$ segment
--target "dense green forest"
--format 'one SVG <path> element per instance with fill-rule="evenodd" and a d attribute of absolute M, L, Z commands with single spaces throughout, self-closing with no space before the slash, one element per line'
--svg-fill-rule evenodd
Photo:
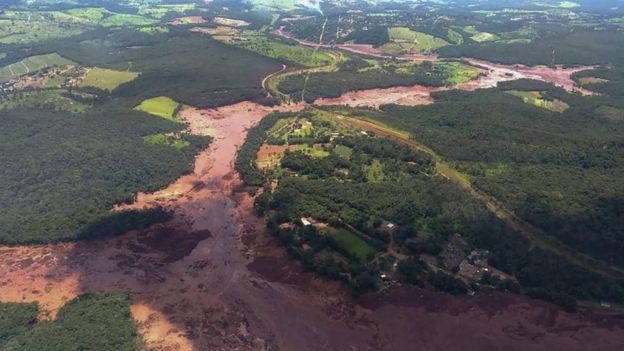
<path fill-rule="evenodd" d="M 195 153 L 207 144 L 208 138 L 182 134 L 181 138 L 189 142 L 188 147 L 180 148 L 144 142 L 143 136 L 183 130 L 183 125 L 123 108 L 111 103 L 98 107 L 84 115 L 34 109 L 4 111 L 0 117 L 3 127 L 0 131 L 0 162 L 5 166 L 0 176 L 3 186 L 0 192 L 1 220 L 0 240 L 6 243 L 31 242 L 44 242 L 106 234 L 104 229 L 111 229 L 113 233 L 120 233 L 128 227 L 141 227 L 162 217 L 161 213 L 153 212 L 146 218 L 125 213 L 112 215 L 109 211 L 115 203 L 131 200 L 137 191 L 153 191 L 166 185 L 183 173 L 191 171 Z"/>
<path fill-rule="evenodd" d="M 450 92 L 437 95 L 437 104 L 421 107 L 385 106 L 383 115 L 377 116 L 384 121 L 411 132 L 413 138 L 428 145 L 452 162 L 471 179 L 476 187 L 494 196 L 521 217 L 578 250 L 613 264 L 624 265 L 620 252 L 624 247 L 624 226 L 621 200 L 624 195 L 624 187 L 619 179 L 624 170 L 623 145 L 620 138 L 624 130 L 623 122 L 603 117 L 595 111 L 611 103 L 608 97 L 578 97 L 541 84 L 526 82 L 514 82 L 499 89 L 472 93 Z M 552 112 L 527 104 L 501 91 L 510 88 L 516 89 L 524 87 L 531 91 L 538 86 L 550 90 L 549 94 L 567 101 L 572 107 L 563 113 Z"/>
<path fill-rule="evenodd" d="M 103 350 L 134 351 L 144 349 L 143 343 L 137 333 L 136 327 L 130 314 L 129 301 L 127 295 L 111 293 L 95 295 L 82 295 L 69 302 L 59 310 L 58 314 L 53 321 L 37 322 L 36 318 L 37 312 L 37 304 L 15 303 L 0 303 L 0 348 L 4 351 L 28 350 L 35 351 Z"/>

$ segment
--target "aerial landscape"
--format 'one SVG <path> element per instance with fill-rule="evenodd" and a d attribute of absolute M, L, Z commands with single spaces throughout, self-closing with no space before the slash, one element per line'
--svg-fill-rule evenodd
<path fill-rule="evenodd" d="M 624 0 L 0 0 L 0 351 L 133 350 L 177 351 L 206 350 L 321 351 L 515 350 L 616 351 L 624 348 Z"/>

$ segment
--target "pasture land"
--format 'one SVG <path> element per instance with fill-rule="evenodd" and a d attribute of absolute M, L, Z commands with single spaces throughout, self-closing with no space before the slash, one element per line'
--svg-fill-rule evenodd
<path fill-rule="evenodd" d="M 126 14 L 114 14 L 100 21 L 100 25 L 107 27 L 133 26 L 148 26 L 153 24 L 157 22 L 157 20 L 138 15 Z"/>
<path fill-rule="evenodd" d="M 101 68 L 96 67 L 87 71 L 80 85 L 84 87 L 93 87 L 105 90 L 111 91 L 123 84 L 131 81 L 138 77 L 139 73 L 126 71 L 119 71 Z"/>
<path fill-rule="evenodd" d="M 44 41 L 57 38 L 64 38 L 79 34 L 88 29 L 89 22 L 85 19 L 61 12 L 4 11 L 0 20 L 0 44 L 24 44 Z"/>
<path fill-rule="evenodd" d="M 75 8 L 64 11 L 66 13 L 75 17 L 81 18 L 86 20 L 92 22 L 96 23 L 102 20 L 103 17 L 107 15 L 113 13 L 104 8 L 98 7 L 88 7 L 86 8 Z"/>
<path fill-rule="evenodd" d="M 196 3 L 183 3 L 181 4 L 164 4 L 155 6 L 151 5 L 147 5 L 139 7 L 138 12 L 139 15 L 152 17 L 154 18 L 161 19 L 170 13 L 179 14 L 183 14 L 187 12 L 196 8 Z"/>
<path fill-rule="evenodd" d="M 372 247 L 363 239 L 349 230 L 341 228 L 328 227 L 324 229 L 329 235 L 335 239 L 338 245 L 359 261 L 364 261 L 371 255 L 375 255 L 376 250 Z"/>
<path fill-rule="evenodd" d="M 507 91 L 507 93 L 520 98 L 526 103 L 555 112 L 562 112 L 568 109 L 569 105 L 563 101 L 556 99 L 545 99 L 542 93 L 538 91 L 526 91 L 510 90 L 512 91 Z"/>
<path fill-rule="evenodd" d="M 474 27 L 476 26 L 464 26 L 463 31 L 472 36 L 470 37 L 473 41 L 478 42 L 480 42 L 478 43 L 498 40 L 500 38 L 496 35 L 491 33 L 479 31 Z"/>
<path fill-rule="evenodd" d="M 310 47 L 284 43 L 270 38 L 264 32 L 249 30 L 240 30 L 230 27 L 219 27 L 202 30 L 202 32 L 209 34 L 216 40 L 254 52 L 261 55 L 289 62 L 308 67 L 316 67 L 329 65 L 335 63 L 335 57 L 323 50 L 316 50 Z"/>
<path fill-rule="evenodd" d="M 449 45 L 449 43 L 445 40 L 425 33 L 414 31 L 405 27 L 392 27 L 387 29 L 390 40 L 390 42 L 381 47 L 382 50 L 390 54 L 430 53 L 441 47 Z"/>
<path fill-rule="evenodd" d="M 75 63 L 55 53 L 50 53 L 52 54 L 38 55 L 29 57 L 15 63 L 0 68 L 0 83 L 5 82 L 18 77 L 22 75 L 38 71 L 48 67 L 59 66 L 74 65 Z"/>
<path fill-rule="evenodd" d="M 175 120 L 175 115 L 180 104 L 172 99 L 164 96 L 159 96 L 161 97 L 157 97 L 145 100 L 134 109 L 141 111 L 167 119 Z"/>

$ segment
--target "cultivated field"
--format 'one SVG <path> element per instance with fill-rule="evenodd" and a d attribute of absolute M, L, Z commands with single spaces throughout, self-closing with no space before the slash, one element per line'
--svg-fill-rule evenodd
<path fill-rule="evenodd" d="M 138 105 L 135 109 L 154 115 L 168 119 L 174 120 L 176 111 L 179 108 L 180 104 L 172 99 L 164 96 L 159 96 L 161 97 L 157 97 L 145 100 Z"/>
<path fill-rule="evenodd" d="M 93 87 L 105 90 L 111 91 L 123 84 L 131 81 L 138 77 L 139 73 L 135 72 L 122 71 L 100 68 L 96 67 L 87 71 L 80 85 L 84 87 Z"/>
<path fill-rule="evenodd" d="M 405 27 L 392 27 L 387 29 L 390 40 L 391 41 L 380 48 L 385 52 L 392 54 L 394 54 L 430 53 L 439 48 L 449 45 L 449 43 L 442 39 L 425 33 L 414 31 Z"/>
<path fill-rule="evenodd" d="M 56 53 L 52 53 L 50 54 L 32 56 L 4 67 L 0 68 L 0 82 L 5 82 L 18 77 L 22 75 L 38 71 L 45 68 L 55 66 L 72 65 L 76 63 L 64 58 Z"/>

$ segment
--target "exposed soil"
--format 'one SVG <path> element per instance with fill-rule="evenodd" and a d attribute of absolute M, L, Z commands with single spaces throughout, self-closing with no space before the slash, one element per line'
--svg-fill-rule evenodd
<path fill-rule="evenodd" d="M 347 105 L 353 107 L 363 107 L 365 106 L 378 108 L 380 106 L 386 104 L 397 104 L 410 106 L 417 105 L 424 105 L 434 103 L 431 93 L 436 90 L 435 88 L 420 86 L 412 86 L 410 87 L 395 87 L 383 89 L 372 89 L 348 92 L 337 98 L 321 98 L 316 100 L 313 104 L 320 105 Z"/>
<path fill-rule="evenodd" d="M 59 307 L 81 293 L 113 290 L 131 293 L 131 311 L 147 344 L 157 350 L 401 350 L 597 350 L 616 350 L 624 348 L 624 314 L 606 311 L 582 309 L 578 314 L 571 315 L 552 305 L 511 294 L 485 293 L 474 298 L 449 296 L 424 290 L 400 291 L 354 300 L 340 284 L 301 270 L 265 231 L 264 219 L 252 215 L 253 200 L 244 192 L 233 166 L 237 148 L 244 141 L 246 130 L 273 109 L 248 102 L 208 110 L 184 109 L 179 115 L 193 133 L 215 136 L 212 145 L 197 156 L 193 173 L 182 177 L 166 188 L 151 194 L 138 194 L 136 203 L 118 208 L 163 206 L 174 211 L 174 220 L 139 232 L 131 232 L 119 237 L 85 242 L 40 246 L 0 247 L 0 302 L 38 301 L 42 310 L 41 319 L 53 318 Z M 304 104 L 278 107 L 281 111 L 302 109 Z"/>

